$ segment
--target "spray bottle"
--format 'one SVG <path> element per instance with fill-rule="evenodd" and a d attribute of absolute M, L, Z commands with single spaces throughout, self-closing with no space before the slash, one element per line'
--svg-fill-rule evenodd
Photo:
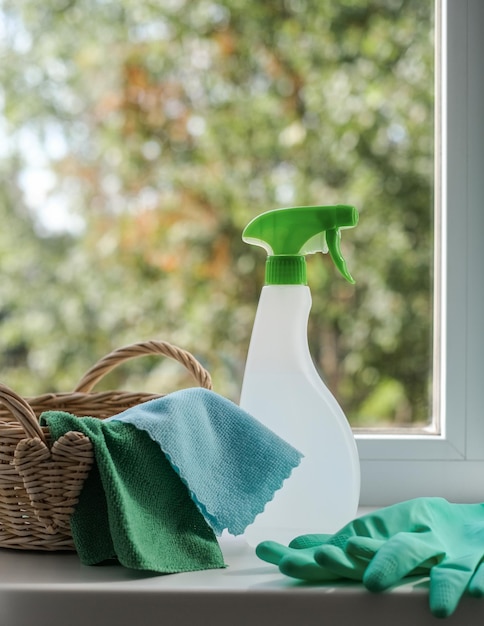
<path fill-rule="evenodd" d="M 333 533 L 355 517 L 359 500 L 360 484 L 360 471 L 357 447 L 349 424 L 340 406 L 320 377 L 313 363 L 308 346 L 307 327 L 312 301 L 306 278 L 306 255 L 318 252 L 328 252 L 341 273 L 349 282 L 354 283 L 340 250 L 340 229 L 354 227 L 358 221 L 358 214 L 354 206 L 338 205 L 300 207 L 272 210 L 257 216 L 247 225 L 242 236 L 245 242 L 260 246 L 267 251 L 265 283 L 261 293 L 248 353 L 240 400 L 240 406 L 303 453 L 302 462 L 244 534 L 246 539 L 252 546 L 264 540 L 275 540 L 286 544 L 297 535 L 311 533 Z"/>

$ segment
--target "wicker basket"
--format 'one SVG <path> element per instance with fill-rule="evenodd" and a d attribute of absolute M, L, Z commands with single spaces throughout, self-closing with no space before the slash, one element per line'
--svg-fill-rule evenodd
<path fill-rule="evenodd" d="M 69 432 L 52 444 L 48 429 L 40 426 L 38 418 L 42 412 L 49 410 L 63 410 L 79 416 L 86 415 L 103 419 L 161 395 L 115 391 L 91 392 L 94 385 L 119 364 L 130 359 L 153 354 L 168 356 L 182 363 L 201 387 L 212 389 L 210 375 L 190 353 L 166 342 L 150 341 L 132 345 L 113 351 L 95 364 L 85 375 L 72 393 L 49 394 L 23 399 L 5 385 L 0 384 L 0 547 L 34 550 L 74 550 L 69 521 L 85 479 L 93 463 L 93 450 L 89 438 L 79 432 Z"/>

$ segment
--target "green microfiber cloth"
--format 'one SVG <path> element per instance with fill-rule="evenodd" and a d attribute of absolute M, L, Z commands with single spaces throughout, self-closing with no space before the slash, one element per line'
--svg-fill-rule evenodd
<path fill-rule="evenodd" d="M 96 462 L 84 484 L 77 506 L 71 518 L 71 529 L 75 546 L 82 563 L 92 565 L 115 558 L 125 567 L 162 573 L 172 573 L 224 567 L 223 556 L 214 534 L 192 500 L 187 489 L 168 461 L 158 445 L 144 432 L 131 425 L 120 422 L 106 422 L 90 417 L 79 418 L 66 412 L 50 411 L 42 414 L 41 423 L 48 426 L 54 441 L 70 430 L 81 432 L 89 437 L 93 445 Z"/>

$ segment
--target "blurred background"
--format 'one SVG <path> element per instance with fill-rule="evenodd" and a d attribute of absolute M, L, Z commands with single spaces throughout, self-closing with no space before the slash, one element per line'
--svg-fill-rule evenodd
<path fill-rule="evenodd" d="M 434 73 L 434 8 L 432 0 L 220 0 L 0 0 L 0 379 L 24 395 L 71 390 L 90 365 L 115 347 L 147 339 L 163 339 L 189 350 L 211 371 L 216 391 L 237 402 L 255 311 L 263 281 L 265 252 L 241 242 L 242 228 L 257 214 L 280 206 L 351 203 L 361 212 L 358 228 L 343 232 L 342 250 L 357 286 L 345 283 L 326 254 L 308 258 L 308 273 L 313 299 L 308 338 L 315 363 L 354 427 L 419 427 L 432 420 Z M 179 365 L 149 357 L 121 366 L 99 386 L 165 393 L 188 381 Z"/>

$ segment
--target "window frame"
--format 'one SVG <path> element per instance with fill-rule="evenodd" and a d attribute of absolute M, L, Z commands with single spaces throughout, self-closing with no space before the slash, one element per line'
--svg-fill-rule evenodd
<path fill-rule="evenodd" d="M 484 233 L 484 211 L 478 204 L 484 197 L 484 78 L 480 61 L 484 56 L 484 3 L 480 0 L 436 0 L 436 48 L 440 48 L 441 60 L 436 93 L 436 198 L 442 208 L 435 225 L 436 255 L 435 289 L 436 293 L 436 378 L 440 381 L 436 393 L 440 419 L 440 433 L 398 434 L 356 434 L 361 463 L 362 479 L 361 506 L 381 506 L 417 496 L 441 496 L 456 502 L 484 502 L 484 384 L 479 375 L 484 369 L 484 282 L 478 268 L 484 268 L 484 252 L 481 237 Z"/>

